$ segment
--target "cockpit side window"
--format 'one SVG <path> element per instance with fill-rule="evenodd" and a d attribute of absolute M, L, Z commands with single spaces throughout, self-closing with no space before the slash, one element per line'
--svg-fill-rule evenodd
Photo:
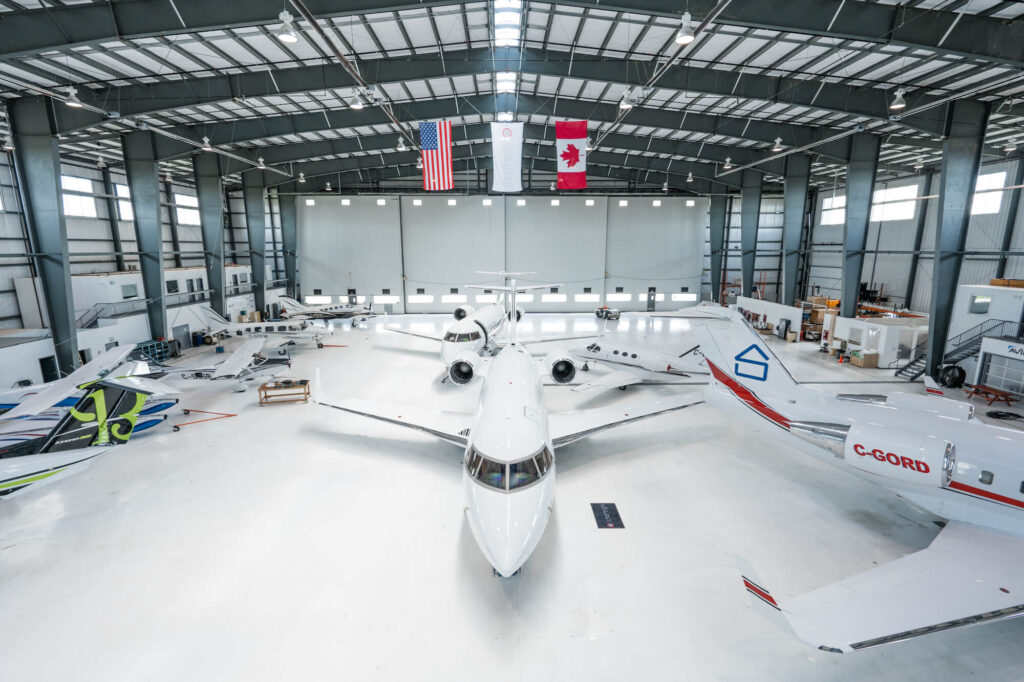
<path fill-rule="evenodd" d="M 549 470 L 553 460 L 553 457 L 550 451 L 546 447 L 535 457 L 539 471 L 541 476 L 545 475 Z"/>
<path fill-rule="evenodd" d="M 449 342 L 456 342 L 458 339 L 458 335 L 453 332 L 447 332 L 444 337 L 444 341 Z"/>
<path fill-rule="evenodd" d="M 587 350 L 591 352 L 596 352 L 600 351 L 600 347 L 595 343 L 588 346 L 587 345 Z"/>
<path fill-rule="evenodd" d="M 509 464 L 509 488 L 514 489 L 528 485 L 538 480 L 540 476 L 535 459 L 531 457 L 532 458 L 522 461 Z"/>
<path fill-rule="evenodd" d="M 476 479 L 488 486 L 500 490 L 506 490 L 506 465 L 483 458 L 475 476 Z"/>

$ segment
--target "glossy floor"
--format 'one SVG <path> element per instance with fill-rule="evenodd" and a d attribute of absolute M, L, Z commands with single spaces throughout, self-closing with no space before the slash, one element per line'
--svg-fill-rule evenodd
<path fill-rule="evenodd" d="M 255 390 L 235 394 L 230 383 L 183 383 L 182 407 L 236 413 L 236 417 L 153 432 L 100 458 L 89 470 L 0 505 L 0 678 L 14 680 L 489 680 L 926 680 L 999 679 L 1020 676 L 1024 620 L 953 631 L 852 655 L 825 654 L 792 640 L 749 607 L 733 557 L 745 557 L 780 597 L 795 595 L 927 546 L 937 532 L 934 519 L 881 489 L 823 465 L 705 405 L 615 430 L 558 451 L 558 480 L 554 516 L 536 552 L 517 578 L 496 579 L 472 538 L 462 511 L 459 450 L 429 437 L 312 405 L 257 406 Z M 338 328 L 330 342 L 348 347 L 296 348 L 293 376 L 312 378 L 320 367 L 323 393 L 471 411 L 478 386 L 439 385 L 440 360 L 432 342 L 388 333 L 379 318 L 363 329 Z M 775 344 L 798 380 L 854 382 L 883 380 L 892 373 L 837 365 L 807 344 Z M 688 320 L 652 320 L 626 315 L 608 333 L 622 344 L 650 343 L 664 350 L 688 348 L 693 338 Z M 546 389 L 551 410 L 578 409 L 688 388 L 658 385 L 586 398 L 559 386 Z M 598 329 L 591 315 L 529 317 L 522 335 L 589 333 Z M 598 530 L 591 512 L 591 502 L 615 502 L 626 529 Z M 420 315 L 389 320 L 421 332 L 440 332 L 451 318 Z M 887 392 L 893 385 L 832 385 L 843 392 Z M 177 412 L 172 424 L 202 418 Z M 212 359 L 208 348 L 185 361 Z"/>

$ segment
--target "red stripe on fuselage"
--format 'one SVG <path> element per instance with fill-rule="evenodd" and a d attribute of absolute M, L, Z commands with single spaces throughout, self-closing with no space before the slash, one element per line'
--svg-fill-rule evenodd
<path fill-rule="evenodd" d="M 790 420 L 779 413 L 760 400 L 756 395 L 719 368 L 712 361 L 706 360 L 715 379 L 724 385 L 740 400 L 760 414 L 782 428 L 789 430 Z"/>
<path fill-rule="evenodd" d="M 957 481 L 951 481 L 948 488 L 955 490 L 1019 508 L 1024 508 L 1024 501 L 1018 500 L 961 483 Z"/>

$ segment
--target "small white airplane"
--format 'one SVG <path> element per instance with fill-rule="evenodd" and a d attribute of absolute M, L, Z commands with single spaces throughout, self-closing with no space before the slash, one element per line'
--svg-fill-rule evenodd
<path fill-rule="evenodd" d="M 917 506 L 950 520 L 928 548 L 786 601 L 777 598 L 748 570 L 742 580 L 755 603 L 801 640 L 828 652 L 850 652 L 945 630 L 1024 615 L 1024 432 L 977 421 L 968 402 L 901 392 L 887 396 L 834 395 L 799 386 L 764 341 L 737 312 L 731 312 L 727 325 L 702 326 L 697 329 L 713 378 L 705 392 L 708 402 L 740 413 L 805 452 L 891 490 Z"/>
<path fill-rule="evenodd" d="M 291 367 L 290 357 L 268 357 L 261 354 L 266 338 L 248 338 L 224 360 L 212 366 L 206 367 L 184 367 L 159 363 L 150 363 L 150 377 L 169 376 L 186 380 L 237 380 L 235 390 L 241 392 L 247 390 L 247 383 L 265 378 L 278 376 L 286 373 Z"/>
<path fill-rule="evenodd" d="M 333 334 L 333 327 L 329 323 L 322 325 L 310 320 L 253 322 L 238 323 L 229 321 L 208 307 L 204 307 L 203 311 L 209 327 L 207 337 L 215 337 L 220 335 L 237 336 L 246 336 L 252 338 L 263 338 L 272 337 L 286 339 L 282 346 L 292 344 L 297 340 L 309 340 L 314 342 L 319 349 L 323 347 L 322 337 Z M 279 353 L 283 355 L 288 351 L 279 347 Z"/>
<path fill-rule="evenodd" d="M 366 317 L 375 315 L 372 311 L 372 306 L 367 306 L 351 303 L 347 303 L 312 305 L 304 304 L 293 298 L 281 296 L 279 300 L 281 305 L 281 316 L 286 319 L 346 319 L 356 317 Z"/>
<path fill-rule="evenodd" d="M 619 342 L 609 337 L 602 336 L 599 340 L 586 346 L 570 349 L 571 354 L 584 360 L 581 369 L 588 372 L 591 364 L 603 363 L 616 366 L 616 370 L 585 383 L 573 386 L 572 390 L 578 392 L 591 392 L 615 388 L 624 390 L 630 385 L 642 383 L 676 383 L 666 380 L 667 377 L 684 378 L 694 375 L 708 375 L 709 371 L 699 346 L 695 345 L 677 356 L 655 351 L 631 341 Z"/>
<path fill-rule="evenodd" d="M 511 322 L 509 342 L 494 356 L 482 385 L 476 413 L 447 412 L 412 406 L 392 405 L 356 400 L 330 402 L 319 397 L 319 376 L 314 384 L 314 402 L 340 410 L 421 431 L 464 449 L 462 473 L 466 515 L 472 533 L 480 549 L 497 574 L 506 577 L 514 575 L 537 547 L 550 515 L 553 502 L 556 463 L 555 450 L 601 431 L 686 407 L 702 402 L 696 393 L 573 412 L 547 413 L 539 372 L 532 356 L 516 340 L 516 322 Z M 575 369 L 570 359 L 558 359 L 548 368 L 555 380 Z M 514 309 L 515 293 L 539 287 L 517 287 L 513 278 L 502 290 L 510 293 Z"/>
<path fill-rule="evenodd" d="M 146 408 L 148 397 L 176 392 L 157 382 L 138 376 L 108 377 L 88 382 L 78 387 L 87 391 L 63 416 L 50 418 L 44 415 L 36 417 L 26 416 L 13 422 L 20 429 L 29 429 L 20 433 L 0 432 L 0 498 L 8 498 L 23 491 L 29 487 L 49 483 L 86 468 L 94 458 L 106 452 L 106 447 L 126 443 L 130 437 L 163 421 L 167 416 L 144 418 L 153 412 Z"/>

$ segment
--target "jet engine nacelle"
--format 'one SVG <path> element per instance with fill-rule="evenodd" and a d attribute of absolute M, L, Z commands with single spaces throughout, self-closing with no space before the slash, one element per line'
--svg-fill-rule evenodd
<path fill-rule="evenodd" d="M 447 366 L 447 376 L 453 382 L 460 385 L 468 384 L 473 378 L 475 374 L 474 362 L 480 358 L 466 354 L 458 357 Z"/>
<path fill-rule="evenodd" d="M 875 427 L 852 425 L 847 435 L 844 451 L 844 460 L 855 468 L 888 478 L 914 483 L 944 487 L 948 486 L 955 468 L 955 449 L 953 444 L 941 438 L 910 432 L 883 431 Z"/>
<path fill-rule="evenodd" d="M 888 396 L 885 402 L 886 405 L 900 408 L 918 410 L 961 421 L 968 421 L 974 415 L 974 406 L 966 402 L 941 397 L 898 392 Z"/>
<path fill-rule="evenodd" d="M 464 305 L 456 308 L 453 314 L 456 320 L 461 320 L 474 313 L 474 309 L 472 306 Z"/>
<path fill-rule="evenodd" d="M 549 368 L 550 374 L 552 378 L 556 383 L 563 384 L 569 383 L 575 378 L 577 370 L 575 362 L 564 354 L 552 353 L 547 358 L 546 363 Z"/>
<path fill-rule="evenodd" d="M 514 310 L 515 318 L 516 323 L 522 320 L 520 319 L 525 315 L 525 311 L 522 307 L 517 305 Z M 508 315 L 510 321 L 512 318 L 513 312 L 509 311 Z"/>

